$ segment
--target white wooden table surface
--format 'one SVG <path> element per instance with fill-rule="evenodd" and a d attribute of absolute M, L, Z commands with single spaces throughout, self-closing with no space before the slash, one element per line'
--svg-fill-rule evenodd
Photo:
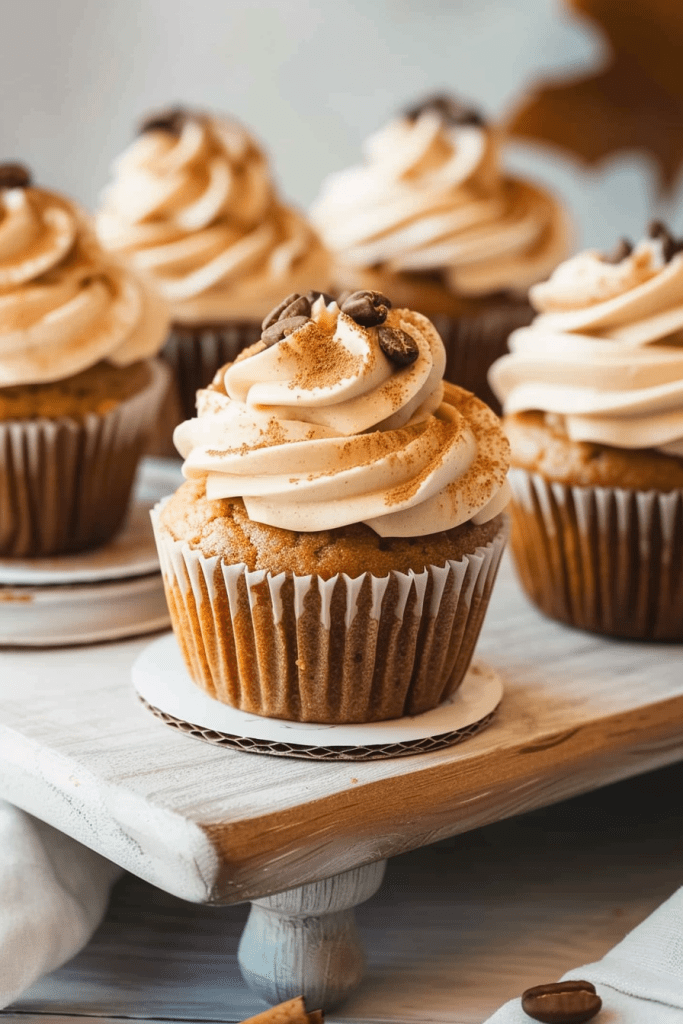
<path fill-rule="evenodd" d="M 275 758 L 216 747 L 170 729 L 141 707 L 130 684 L 130 667 L 147 640 L 55 650 L 0 650 L 0 795 L 47 821 L 167 892 L 200 904 L 254 902 L 239 950 L 242 972 L 254 991 L 275 1003 L 303 991 L 310 1003 L 332 1007 L 356 988 L 363 975 L 363 955 L 353 923 L 353 908 L 375 894 L 386 858 L 683 759 L 683 646 L 616 642 L 572 630 L 542 618 L 523 598 L 509 565 L 504 562 L 477 653 L 505 676 L 505 695 L 492 726 L 459 745 L 429 754 L 366 763 L 324 762 Z M 382 955 L 382 937 L 373 935 L 370 956 Z M 365 1015 L 382 1018 L 373 995 Z M 416 899 L 406 891 L 404 924 Z M 495 892 L 495 884 L 481 876 L 478 883 Z M 464 913 L 457 900 L 451 912 Z"/>
<path fill-rule="evenodd" d="M 0 650 L 0 795 L 44 819 L 142 877 L 183 898 L 199 902 L 236 902 L 299 886 L 683 758 L 683 646 L 615 642 L 564 627 L 541 617 L 524 599 L 509 565 L 504 562 L 476 654 L 504 674 L 506 689 L 497 717 L 487 730 L 459 745 L 437 752 L 371 763 L 316 762 L 268 757 L 215 747 L 170 729 L 141 707 L 130 685 L 130 666 L 146 640 L 55 650 Z"/>
<path fill-rule="evenodd" d="M 329 1020 L 478 1024 L 508 998 L 516 997 L 526 986 L 555 979 L 570 968 L 600 957 L 683 883 L 683 765 L 677 765 L 411 852 L 390 862 L 385 883 L 377 895 L 357 910 L 358 923 L 369 952 L 369 971 L 358 992 Z M 116 887 L 108 917 L 87 948 L 68 965 L 40 981 L 0 1018 L 5 1024 L 76 1024 L 84 1015 L 98 1022 L 119 1019 L 163 1021 L 237 1021 L 264 1008 L 240 979 L 235 953 L 247 906 L 209 907 L 186 903 L 128 875 Z"/>

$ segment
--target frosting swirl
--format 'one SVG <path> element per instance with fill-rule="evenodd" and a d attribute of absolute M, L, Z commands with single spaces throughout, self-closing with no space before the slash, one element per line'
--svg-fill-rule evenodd
<path fill-rule="evenodd" d="M 182 472 L 188 477 L 206 475 L 207 498 L 242 497 L 251 520 L 282 528 L 310 532 L 364 522 L 382 536 L 420 536 L 446 530 L 469 520 L 483 524 L 507 505 L 508 446 L 497 418 L 485 404 L 465 390 L 441 382 L 446 358 L 440 337 L 428 319 L 410 310 L 389 310 L 385 324 L 390 330 L 405 332 L 418 348 L 415 360 L 399 369 L 380 348 L 378 327 L 363 327 L 322 296 L 314 302 L 308 321 L 268 349 L 262 341 L 219 373 L 211 388 L 198 393 L 198 417 L 177 427 L 174 440 L 185 461 Z"/>
<path fill-rule="evenodd" d="M 395 119 L 368 140 L 365 149 L 366 163 L 330 176 L 312 210 L 312 218 L 326 244 L 346 269 L 371 268 L 393 274 L 439 274 L 448 289 L 461 296 L 475 296 L 502 291 L 525 292 L 530 285 L 542 278 L 566 255 L 570 233 L 564 213 L 552 197 L 541 188 L 504 174 L 500 167 L 498 134 L 471 114 L 458 120 L 444 115 L 444 100 L 431 102 Z"/>
<path fill-rule="evenodd" d="M 86 214 L 74 203 L 53 193 L 34 187 L 0 188 L 0 386 L 47 383 L 72 376 L 104 359 L 121 367 L 157 354 L 167 332 L 168 316 L 162 300 L 100 248 Z"/>
<path fill-rule="evenodd" d="M 162 119 L 152 120 L 115 165 L 115 180 L 106 191 L 96 225 L 103 244 L 149 275 L 170 306 L 175 320 L 181 323 L 214 322 L 230 318 L 259 319 L 284 291 L 315 284 L 322 288 L 328 285 L 328 257 L 317 236 L 300 213 L 282 204 L 276 195 L 265 154 L 240 124 L 204 114 L 178 112 L 166 125 Z"/>
<path fill-rule="evenodd" d="M 514 332 L 510 340 L 510 354 L 497 361 L 490 371 L 489 379 L 507 414 L 535 410 L 561 417 L 568 438 L 626 449 L 658 448 L 668 454 L 683 456 L 683 252 L 666 253 L 664 239 L 657 237 L 640 242 L 633 251 L 614 263 L 596 251 L 587 251 L 562 264 L 546 282 L 531 289 L 530 298 L 539 314 L 530 326 Z"/>

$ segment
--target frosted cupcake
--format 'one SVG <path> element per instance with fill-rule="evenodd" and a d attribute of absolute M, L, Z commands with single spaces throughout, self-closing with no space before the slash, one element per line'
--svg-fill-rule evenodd
<path fill-rule="evenodd" d="M 530 322 L 534 314 L 526 298 L 529 286 L 547 276 L 567 253 L 570 237 L 567 218 L 554 197 L 538 186 L 510 176 L 501 169 L 499 132 L 476 112 L 447 97 L 434 97 L 404 112 L 367 140 L 364 164 L 329 177 L 310 216 L 335 259 L 336 287 L 380 289 L 396 303 L 417 309 L 435 320 L 447 352 L 446 378 L 474 392 L 491 404 L 496 403 L 485 378 L 492 361 L 505 352 L 510 330 Z"/>
<path fill-rule="evenodd" d="M 218 373 L 212 385 L 198 395 L 198 417 L 177 427 L 175 438 L 188 480 L 153 517 L 174 628 L 194 682 L 220 701 L 257 714 L 300 721 L 364 722 L 420 713 L 434 707 L 458 687 L 467 670 L 489 598 L 506 535 L 508 445 L 496 416 L 472 394 L 442 381 L 446 353 L 430 320 L 408 309 L 395 309 L 378 293 L 360 292 L 339 305 L 325 296 L 291 296 L 268 317 L 262 339 Z"/>
<path fill-rule="evenodd" d="M 0 557 L 52 555 L 89 548 L 107 540 L 116 532 L 125 514 L 135 471 L 168 384 L 168 370 L 155 356 L 167 333 L 168 319 L 163 301 L 101 249 L 84 211 L 64 197 L 31 185 L 28 172 L 20 165 L 0 165 Z"/>
<path fill-rule="evenodd" d="M 328 287 L 328 258 L 316 234 L 299 212 L 284 204 L 277 196 L 265 154 L 245 128 L 236 122 L 205 113 L 176 109 L 149 118 L 142 126 L 140 135 L 115 164 L 115 180 L 107 190 L 96 222 L 102 243 L 132 266 L 148 275 L 170 306 L 173 324 L 163 354 L 174 369 L 183 418 L 194 415 L 196 390 L 209 383 L 218 368 L 260 337 L 262 318 L 283 294 L 310 287 Z"/>
<path fill-rule="evenodd" d="M 683 640 L 683 251 L 683 245 L 655 222 L 648 238 L 634 247 L 623 241 L 611 257 L 589 250 L 561 265 L 548 281 L 531 289 L 531 299 L 539 314 L 531 325 L 512 334 L 509 353 L 494 365 L 489 378 L 505 409 L 504 426 L 512 444 L 513 527 L 512 548 L 522 582 L 533 601 L 548 615 L 583 628 L 629 638 Z"/>

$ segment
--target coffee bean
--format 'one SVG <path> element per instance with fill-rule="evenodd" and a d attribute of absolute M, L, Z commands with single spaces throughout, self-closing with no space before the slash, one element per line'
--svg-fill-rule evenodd
<path fill-rule="evenodd" d="M 314 290 L 310 290 L 306 293 L 306 297 L 312 305 L 318 298 L 322 297 L 326 305 L 328 305 L 334 301 L 335 301 L 334 297 L 327 293 Z"/>
<path fill-rule="evenodd" d="M 0 189 L 26 188 L 30 186 L 31 182 L 31 176 L 29 170 L 24 166 L 18 163 L 8 163 L 4 164 L 0 164 Z"/>
<path fill-rule="evenodd" d="M 260 339 L 269 347 L 277 343 L 287 336 L 297 330 L 309 321 L 309 318 L 304 316 L 295 316 L 277 321 L 264 331 Z"/>
<path fill-rule="evenodd" d="M 669 262 L 673 257 L 683 250 L 683 240 L 675 238 L 663 222 L 659 220 L 652 220 L 648 226 L 648 233 L 650 238 L 662 241 L 662 250 L 665 262 Z"/>
<path fill-rule="evenodd" d="M 283 310 L 278 319 L 284 319 L 299 316 L 310 317 L 311 311 L 311 303 L 307 296 L 299 296 L 294 300 Z"/>
<path fill-rule="evenodd" d="M 391 307 L 391 301 L 380 292 L 367 290 L 359 290 L 348 295 L 341 304 L 341 311 L 350 317 L 361 326 L 370 327 L 376 326 L 384 322 Z"/>
<path fill-rule="evenodd" d="M 526 990 L 521 997 L 522 1007 L 526 1014 L 543 1024 L 581 1024 L 593 1018 L 601 1009 L 602 1001 L 596 993 L 595 987 L 591 982 L 576 980 L 537 986 Z"/>
<path fill-rule="evenodd" d="M 262 323 L 262 330 L 266 330 L 278 321 L 284 310 L 296 300 L 300 298 L 300 294 L 295 292 L 287 296 L 278 306 L 274 307 L 264 319 Z"/>
<path fill-rule="evenodd" d="M 378 328 L 379 346 L 389 360 L 401 367 L 409 366 L 418 358 L 419 352 L 418 345 L 412 337 L 402 330 L 384 324 Z"/>
<path fill-rule="evenodd" d="M 471 106 L 467 105 L 447 94 L 435 94 L 427 97 L 419 103 L 405 109 L 404 116 L 412 121 L 416 120 L 423 112 L 432 111 L 436 113 L 448 124 L 453 126 L 470 125 L 484 127 L 486 123 L 481 113 Z"/>
<path fill-rule="evenodd" d="M 142 134 L 151 131 L 162 131 L 175 136 L 179 136 L 184 125 L 191 115 L 181 105 L 162 111 L 157 112 L 149 116 L 142 121 L 139 126 L 139 133 Z"/>
<path fill-rule="evenodd" d="M 602 256 L 602 262 L 615 265 L 621 262 L 633 253 L 633 245 L 627 238 L 621 238 L 612 253 Z"/>

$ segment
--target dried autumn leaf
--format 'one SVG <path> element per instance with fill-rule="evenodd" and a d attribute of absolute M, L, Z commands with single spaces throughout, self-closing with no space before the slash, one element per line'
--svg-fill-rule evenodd
<path fill-rule="evenodd" d="M 672 190 L 683 163 L 683 4 L 675 0 L 565 0 L 578 15 L 591 21 L 606 40 L 609 55 L 602 66 L 592 75 L 536 83 L 527 98 L 507 119 L 507 128 L 511 135 L 549 143 L 569 151 L 589 164 L 595 164 L 618 152 L 640 150 L 650 154 L 656 162 L 660 190 Z"/>

